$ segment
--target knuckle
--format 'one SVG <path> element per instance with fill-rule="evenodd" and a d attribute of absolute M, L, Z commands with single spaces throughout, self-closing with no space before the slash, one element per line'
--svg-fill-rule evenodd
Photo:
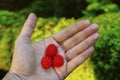
<path fill-rule="evenodd" d="M 84 55 L 80 54 L 81 59 L 84 61 L 86 58 Z"/>
<path fill-rule="evenodd" d="M 63 32 L 64 33 L 63 37 L 66 38 L 68 38 L 70 33 L 65 29 Z"/>
<path fill-rule="evenodd" d="M 86 32 L 84 31 L 83 31 L 80 33 L 82 37 L 86 38 L 87 36 Z"/>
<path fill-rule="evenodd" d="M 89 47 L 89 42 L 88 41 L 84 41 L 84 44 L 86 48 Z"/>

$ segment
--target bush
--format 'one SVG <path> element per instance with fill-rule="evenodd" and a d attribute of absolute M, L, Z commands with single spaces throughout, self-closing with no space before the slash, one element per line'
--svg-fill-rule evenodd
<path fill-rule="evenodd" d="M 34 1 L 33 2 L 33 3 L 27 7 L 22 9 L 22 10 L 19 11 L 20 14 L 27 16 L 29 13 L 34 12 L 37 16 L 44 17 L 49 17 L 54 16 L 55 12 L 55 10 L 57 7 L 55 6 L 59 6 L 57 4 L 58 0 L 53 0 L 55 1 L 51 0 L 36 0 Z"/>
<path fill-rule="evenodd" d="M 24 22 L 24 17 L 19 15 L 19 14 L 12 12 L 8 11 L 0 10 L 0 25 L 2 26 L 3 24 L 4 28 L 6 27 L 7 28 L 13 26 L 17 26 L 21 25 L 22 22 Z"/>
<path fill-rule="evenodd" d="M 119 74 L 120 70 L 117 68 L 120 67 L 119 63 L 120 59 L 119 53 L 120 51 L 120 38 L 119 36 L 120 32 L 119 33 L 120 28 L 119 25 L 120 19 L 119 20 L 120 12 L 115 12 L 117 13 L 108 13 L 95 17 L 97 18 L 87 17 L 87 19 L 91 19 L 91 21 L 99 24 L 100 26 L 99 32 L 100 34 L 100 38 L 95 45 L 95 52 L 92 57 L 92 63 L 93 61 L 95 71 L 96 79 L 101 80 L 117 80 L 120 78 Z M 6 12 L 2 12 L 0 15 L 2 15 L 0 18 L 0 33 L 1 31 L 0 38 L 0 60 L 0 69 L 4 69 L 7 70 L 10 68 L 12 55 L 13 54 L 14 42 L 16 38 L 20 32 L 23 23 L 25 19 L 24 17 L 12 12 L 4 11 Z M 40 40 L 68 26 L 78 21 L 79 20 L 81 20 L 81 18 L 77 20 L 73 18 L 69 19 L 63 18 L 58 18 L 60 19 L 53 17 L 55 18 L 38 18 L 37 26 L 36 27 L 32 36 L 32 42 Z M 89 79 L 93 80 L 94 79 L 93 76 L 93 72 L 91 71 L 93 68 L 87 65 L 81 68 L 85 70 L 76 69 L 78 70 L 74 73 L 74 75 L 78 75 L 80 74 L 76 74 L 78 71 L 82 71 L 84 78 L 81 78 L 87 80 L 89 78 L 85 78 L 87 75 L 88 77 L 91 76 Z M 74 80 L 73 76 L 72 78 L 67 78 L 69 79 Z M 85 19 L 86 17 L 82 18 Z M 6 16 L 8 17 L 5 17 Z M 5 27 L 6 26 L 8 27 Z M 89 72 L 90 71 L 92 72 Z"/>
<path fill-rule="evenodd" d="M 18 0 L 20 1 L 14 0 L 0 0 L 0 9 L 10 10 L 15 11 L 19 10 L 27 6 L 33 2 L 33 0 Z M 26 5 L 26 3 L 27 3 L 27 4 Z"/>
<path fill-rule="evenodd" d="M 23 9 L 20 11 L 18 12 L 23 15 L 27 15 L 31 12 L 34 12 L 37 16 L 42 17 L 55 17 L 53 16 L 60 17 L 65 17 L 69 18 L 73 17 L 78 18 L 82 16 L 83 16 L 82 11 L 83 10 L 86 8 L 87 4 L 85 0 L 53 0 L 55 1 L 51 0 L 36 0 L 32 3 L 34 4 L 32 4 L 24 9 Z"/>
<path fill-rule="evenodd" d="M 20 32 L 21 27 L 24 21 L 24 17 L 20 16 L 17 14 L 12 12 L 6 11 L 0 11 L 0 45 L 1 43 L 0 48 L 0 69 L 7 70 L 10 68 L 12 55 L 13 52 L 14 42 L 18 34 L 18 32 Z"/>
<path fill-rule="evenodd" d="M 120 66 L 119 64 L 120 60 L 120 55 L 119 57 L 120 49 L 120 35 L 119 37 L 120 33 L 120 20 L 119 15 L 120 17 L 120 12 L 116 12 L 118 13 L 109 13 L 101 15 L 95 18 L 95 19 L 92 21 L 98 23 L 100 26 L 99 34 L 100 32 L 100 37 L 96 44 L 95 45 L 95 51 L 92 57 L 92 61 L 94 65 L 95 69 L 95 74 L 98 80 L 119 80 L 120 78 L 119 74 L 120 70 L 119 68 Z"/>
<path fill-rule="evenodd" d="M 117 4 L 111 2 L 113 1 L 110 0 L 85 0 L 89 3 L 88 6 L 87 5 L 86 10 L 83 10 L 83 14 L 86 16 L 96 16 L 104 13 L 113 12 L 119 11 L 119 8 Z"/>
<path fill-rule="evenodd" d="M 120 1 L 118 0 L 111 0 L 112 2 L 116 4 L 120 7 Z"/>

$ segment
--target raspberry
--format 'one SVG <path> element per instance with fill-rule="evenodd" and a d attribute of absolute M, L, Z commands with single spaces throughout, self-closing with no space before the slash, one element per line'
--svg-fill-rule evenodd
<path fill-rule="evenodd" d="M 53 44 L 52 44 L 48 45 L 48 47 L 46 49 L 46 56 L 52 57 L 56 55 L 57 53 L 57 47 Z"/>
<path fill-rule="evenodd" d="M 53 64 L 55 67 L 60 67 L 64 64 L 64 60 L 62 56 L 60 55 L 56 55 L 55 57 L 54 55 Z"/>
<path fill-rule="evenodd" d="M 42 67 L 46 69 L 50 68 L 52 65 L 52 61 L 51 57 L 46 56 L 42 58 L 41 63 Z"/>

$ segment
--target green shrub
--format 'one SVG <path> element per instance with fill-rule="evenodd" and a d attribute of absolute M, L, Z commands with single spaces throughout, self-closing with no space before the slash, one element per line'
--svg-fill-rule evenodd
<path fill-rule="evenodd" d="M 19 15 L 19 14 L 12 12 L 8 11 L 0 10 L 0 25 L 4 25 L 5 28 L 6 26 L 6 28 L 14 25 L 15 26 L 22 25 L 20 24 L 24 21 L 24 17 Z"/>
<path fill-rule="evenodd" d="M 22 26 L 25 19 L 24 17 L 20 16 L 17 14 L 12 12 L 6 11 L 0 11 L 0 69 L 7 70 L 10 68 L 12 55 L 13 51 L 14 43 L 15 40 L 18 35 L 19 31 L 20 33 L 21 26 Z"/>
<path fill-rule="evenodd" d="M 95 69 L 95 74 L 98 80 L 119 80 L 120 78 L 120 68 L 119 70 L 120 66 L 119 64 L 120 60 L 120 55 L 119 57 L 120 49 L 120 20 L 119 15 L 120 17 L 120 12 L 116 12 L 118 13 L 109 13 L 101 15 L 97 17 L 92 21 L 96 23 L 98 23 L 100 25 L 99 34 L 100 32 L 100 37 L 96 44 L 95 45 L 95 51 L 92 57 L 92 61 L 94 65 Z"/>
<path fill-rule="evenodd" d="M 120 36 L 119 38 L 120 30 L 120 22 L 119 15 L 120 17 L 120 12 L 115 12 L 117 13 L 109 13 L 100 15 L 95 18 L 89 17 L 84 17 L 83 19 L 87 18 L 91 19 L 92 22 L 97 23 L 100 25 L 99 34 L 100 32 L 100 37 L 96 44 L 95 45 L 95 51 L 92 57 L 92 61 L 94 65 L 95 70 L 95 74 L 98 80 L 117 80 L 120 78 L 119 74 L 120 70 L 119 69 L 120 65 L 119 64 L 120 58 L 119 54 L 120 50 Z M 0 59 L 0 69 L 4 69 L 8 70 L 10 68 L 12 55 L 13 54 L 14 42 L 20 32 L 22 25 L 25 20 L 25 18 L 15 13 L 11 13 L 5 11 L 4 14 L 2 12 L 0 15 L 2 15 L 0 18 L 0 33 L 1 31 L 0 38 Z M 42 18 L 38 18 L 37 26 L 36 27 L 32 36 L 32 39 L 33 41 L 37 41 L 42 39 L 72 24 L 82 19 L 75 20 L 74 18 L 69 19 L 63 18 Z M 3 16 L 9 16 L 7 17 L 3 18 L 5 17 Z M 8 27 L 5 27 L 6 26 Z"/>
<path fill-rule="evenodd" d="M 57 19 L 59 18 L 45 18 L 47 19 L 43 18 L 39 18 L 38 21 L 37 25 L 32 36 L 32 40 L 35 41 L 37 41 L 49 36 L 54 33 L 59 31 L 64 28 L 77 21 L 73 18 L 69 19 L 63 18 Z"/>
<path fill-rule="evenodd" d="M 86 8 L 86 10 L 83 10 L 83 14 L 86 16 L 95 16 L 99 15 L 103 13 L 114 12 L 119 11 L 119 8 L 117 4 L 111 2 L 113 1 L 110 0 L 86 0 L 89 4 Z"/>
<path fill-rule="evenodd" d="M 14 36 L 16 36 L 11 32 L 11 28 L 7 29 L 4 31 L 2 36 L 3 36 L 1 40 L 0 41 L 0 45 L 1 43 L 0 48 L 0 69 L 7 70 L 9 70 L 11 63 L 12 54 L 13 50 L 13 45 L 14 43 L 13 42 L 15 38 Z"/>
<path fill-rule="evenodd" d="M 16 11 L 26 7 L 27 6 L 33 2 L 33 0 L 18 0 L 20 1 L 14 0 L 0 0 L 0 9 L 11 10 L 12 11 Z M 26 3 L 27 3 L 27 4 L 26 5 Z"/>
<path fill-rule="evenodd" d="M 56 14 L 56 9 L 58 6 L 58 4 L 59 0 L 53 0 L 55 1 L 51 0 L 34 0 L 32 4 L 27 7 L 22 9 L 22 10 L 19 11 L 20 14 L 27 16 L 29 13 L 34 12 L 37 16 L 42 17 L 49 17 L 57 15 Z"/>
<path fill-rule="evenodd" d="M 86 8 L 87 4 L 85 0 L 34 0 L 34 2 L 30 5 L 28 7 L 24 8 L 18 12 L 21 13 L 19 14 L 25 15 L 27 16 L 30 12 L 34 12 L 37 16 L 42 17 L 55 17 L 53 16 L 60 17 L 65 17 L 69 18 L 71 17 L 78 18 L 82 16 L 83 16 L 82 11 L 83 10 Z"/>

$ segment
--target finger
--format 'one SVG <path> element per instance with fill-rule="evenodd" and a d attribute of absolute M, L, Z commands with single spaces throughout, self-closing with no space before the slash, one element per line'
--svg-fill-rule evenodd
<path fill-rule="evenodd" d="M 81 53 L 94 44 L 98 38 L 99 34 L 98 36 L 98 33 L 95 33 L 93 34 L 85 40 L 80 43 L 68 51 L 67 50 L 66 54 L 68 61 L 79 55 L 79 53 Z"/>
<path fill-rule="evenodd" d="M 28 17 L 26 21 L 20 34 L 21 37 L 25 37 L 30 39 L 33 31 L 36 24 L 36 21 L 37 19 L 34 13 L 31 13 Z"/>
<path fill-rule="evenodd" d="M 86 27 L 90 25 L 90 21 L 88 20 L 83 20 L 85 21 L 81 21 L 71 26 L 66 28 L 59 32 L 52 35 L 52 36 L 57 42 L 61 42 L 65 40 L 73 35 L 81 30 L 85 29 Z"/>
<path fill-rule="evenodd" d="M 94 47 L 91 47 L 89 48 L 79 55 L 72 60 L 68 62 L 67 67 L 68 73 L 72 72 L 72 71 L 85 61 L 93 52 L 94 51 Z"/>
<path fill-rule="evenodd" d="M 98 25 L 96 24 L 91 24 L 91 25 L 82 31 L 79 32 L 64 42 L 62 46 L 63 50 L 67 51 L 82 41 L 88 37 L 92 34 L 96 32 L 98 29 Z"/>

